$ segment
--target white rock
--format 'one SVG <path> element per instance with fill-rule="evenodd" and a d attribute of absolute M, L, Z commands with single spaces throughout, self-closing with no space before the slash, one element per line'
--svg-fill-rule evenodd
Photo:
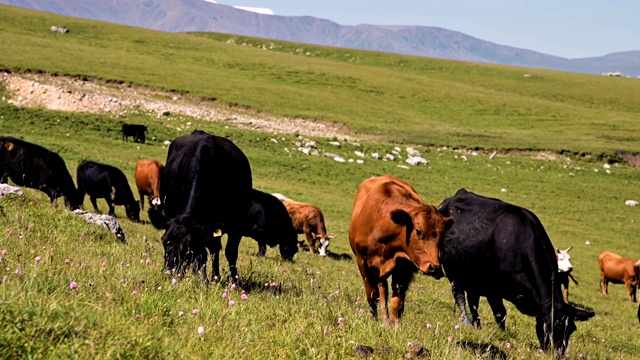
<path fill-rule="evenodd" d="M 341 157 L 337 156 L 338 157 L 334 157 L 334 160 L 340 162 L 345 162 L 345 159 Z"/>
<path fill-rule="evenodd" d="M 503 188 L 502 187 L 501 192 L 505 193 L 506 191 L 507 193 L 507 189 Z"/>
<path fill-rule="evenodd" d="M 398 165 L 399 168 L 408 169 L 409 169 L 411 168 L 405 165 Z"/>
<path fill-rule="evenodd" d="M 329 144 L 334 146 L 337 147 L 341 147 L 341 144 L 338 142 L 329 142 Z"/>
<path fill-rule="evenodd" d="M 358 159 L 355 161 L 359 164 L 364 164 L 364 160 L 360 159 Z"/>
<path fill-rule="evenodd" d="M 416 165 L 422 164 L 426 165 L 430 162 L 429 161 L 419 156 L 414 156 L 407 158 L 405 161 L 410 164 L 415 166 Z"/>
<path fill-rule="evenodd" d="M 359 156 L 360 157 L 365 157 L 365 154 L 359 151 L 354 151 L 355 155 Z"/>
<path fill-rule="evenodd" d="M 633 207 L 639 204 L 638 201 L 634 200 L 626 200 L 625 203 L 625 205 L 632 207 Z"/>

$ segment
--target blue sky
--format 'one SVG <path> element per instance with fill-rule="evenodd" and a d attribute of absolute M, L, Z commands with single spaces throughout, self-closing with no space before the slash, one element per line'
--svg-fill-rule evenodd
<path fill-rule="evenodd" d="M 263 7 L 273 10 L 276 15 L 291 16 L 307 15 L 330 20 L 342 25 L 372 24 L 377 25 L 415 25 L 434 26 L 457 31 L 492 42 L 568 58 L 576 58 L 600 56 L 615 52 L 640 50 L 640 0 L 472 0 L 326 0 L 218 0 L 219 4 L 235 6 Z"/>

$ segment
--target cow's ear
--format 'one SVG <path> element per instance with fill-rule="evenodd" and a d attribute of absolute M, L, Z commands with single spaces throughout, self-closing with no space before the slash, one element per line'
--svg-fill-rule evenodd
<path fill-rule="evenodd" d="M 399 225 L 406 226 L 412 223 L 412 219 L 410 215 L 405 211 L 401 209 L 395 209 L 390 212 L 390 216 L 393 222 Z"/>
<path fill-rule="evenodd" d="M 452 217 L 447 217 L 443 219 L 445 223 L 445 231 L 446 231 L 450 230 L 454 223 L 454 218 Z"/>

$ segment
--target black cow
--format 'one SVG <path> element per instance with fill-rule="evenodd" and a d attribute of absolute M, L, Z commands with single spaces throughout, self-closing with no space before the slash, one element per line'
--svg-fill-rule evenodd
<path fill-rule="evenodd" d="M 149 209 L 148 213 L 153 225 L 158 228 L 166 230 L 162 238 L 165 254 L 165 266 L 169 272 L 177 272 L 180 276 L 187 265 L 199 271 L 203 281 L 208 282 L 206 270 L 207 248 L 212 254 L 213 279 L 219 278 L 219 253 L 221 249 L 221 235 L 228 233 L 225 255 L 229 263 L 232 281 L 238 280 L 236 265 L 243 224 L 247 216 L 251 202 L 252 177 L 249 162 L 244 153 L 230 140 L 200 131 L 194 131 L 191 135 L 180 137 L 173 141 L 169 147 L 167 158 L 160 183 L 161 208 L 157 209 Z"/>
<path fill-rule="evenodd" d="M 64 161 L 58 154 L 38 145 L 9 136 L 0 136 L 0 183 L 7 183 L 9 178 L 17 185 L 40 190 L 48 195 L 52 204 L 56 206 L 58 197 L 64 197 L 66 206 L 74 210 L 82 206 L 82 200 L 77 191 L 76 187 Z"/>
<path fill-rule="evenodd" d="M 127 141 L 130 136 L 134 138 L 134 142 L 145 143 L 146 139 L 147 126 L 138 124 L 123 124 L 121 129 L 122 133 L 122 137 L 123 141 Z"/>
<path fill-rule="evenodd" d="M 83 200 L 86 192 L 89 196 L 92 204 L 96 212 L 100 213 L 97 204 L 97 198 L 104 198 L 109 208 L 108 214 L 115 217 L 114 205 L 124 205 L 126 216 L 133 221 L 140 222 L 140 205 L 135 198 L 124 173 L 116 167 L 92 161 L 84 160 L 77 166 L 77 172 L 78 192 Z"/>
<path fill-rule="evenodd" d="M 279 199 L 272 195 L 253 189 L 251 193 L 251 204 L 247 218 L 243 227 L 242 236 L 250 237 L 257 241 L 259 246 L 259 255 L 266 256 L 266 245 L 272 247 L 279 245 L 280 254 L 285 259 L 291 260 L 298 250 L 297 234 L 294 228 L 290 217 L 285 206 Z"/>
<path fill-rule="evenodd" d="M 576 330 L 575 321 L 585 321 L 596 314 L 575 308 L 564 301 L 557 277 L 558 267 L 554 248 L 542 224 L 536 215 L 526 209 L 494 199 L 483 197 L 462 189 L 452 197 L 444 200 L 439 209 L 443 216 L 454 217 L 453 227 L 448 231 L 444 240 L 439 243 L 441 262 L 452 286 L 453 296 L 461 311 L 465 325 L 471 325 L 465 309 L 465 291 L 474 325 L 479 328 L 478 305 L 480 296 L 487 297 L 496 321 L 503 330 L 506 314 L 503 299 L 512 302 L 521 313 L 536 317 L 536 332 L 541 348 L 546 351 L 552 338 L 557 357 L 564 356 L 570 335 Z"/>

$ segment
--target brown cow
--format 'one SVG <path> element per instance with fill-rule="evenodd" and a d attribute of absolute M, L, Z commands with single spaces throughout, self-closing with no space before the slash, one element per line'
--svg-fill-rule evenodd
<path fill-rule="evenodd" d="M 636 302 L 636 291 L 638 284 L 638 280 L 640 277 L 640 262 L 629 258 L 624 258 L 617 254 L 606 251 L 599 255 L 598 260 L 601 272 L 601 282 L 600 282 L 602 293 L 604 295 L 608 294 L 608 283 L 620 284 L 624 283 L 626 285 L 630 301 Z"/>
<path fill-rule="evenodd" d="M 144 197 L 145 195 L 149 196 L 149 200 L 150 206 L 155 207 L 161 204 L 160 195 L 160 178 L 164 167 L 159 161 L 148 159 L 142 159 L 137 162 L 135 173 L 136 186 L 137 186 L 140 198 L 141 209 L 144 209 Z"/>
<path fill-rule="evenodd" d="M 292 221 L 295 231 L 299 234 L 305 234 L 310 253 L 315 253 L 316 249 L 321 256 L 326 256 L 328 247 L 331 239 L 334 238 L 334 234 L 327 234 L 326 227 L 323 214 L 320 208 L 314 205 L 292 200 L 281 194 L 271 194 L 283 202 Z"/>
<path fill-rule="evenodd" d="M 397 324 L 403 313 L 406 291 L 416 269 L 439 280 L 443 275 L 438 254 L 438 243 L 453 223 L 453 218 L 442 216 L 435 206 L 426 204 L 419 196 L 411 185 L 390 175 L 365 179 L 358 188 L 349 229 L 349 239 L 352 250 L 356 256 L 358 266 L 363 280 L 371 315 L 377 319 L 378 300 L 381 300 L 381 309 L 385 323 Z M 392 284 L 392 298 L 390 304 L 390 317 L 387 309 L 388 293 L 387 280 L 390 276 Z"/>

